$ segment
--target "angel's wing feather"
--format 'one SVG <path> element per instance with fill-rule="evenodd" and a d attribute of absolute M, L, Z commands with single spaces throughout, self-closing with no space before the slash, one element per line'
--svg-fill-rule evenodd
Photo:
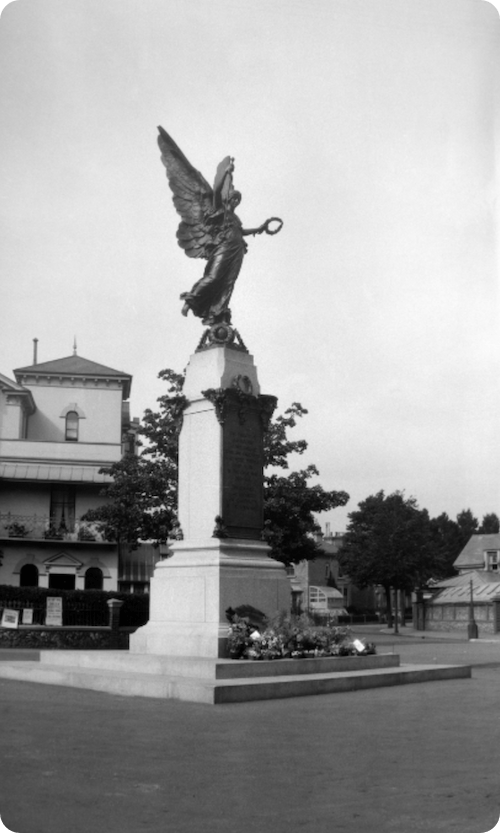
<path fill-rule="evenodd" d="M 213 247 L 213 231 L 207 219 L 213 212 L 213 190 L 200 172 L 194 168 L 170 136 L 163 128 L 159 127 L 158 143 L 161 151 L 162 161 L 165 166 L 170 187 L 173 193 L 173 201 L 182 221 L 179 226 L 177 233 L 178 242 L 188 256 L 195 258 L 208 258 Z"/>

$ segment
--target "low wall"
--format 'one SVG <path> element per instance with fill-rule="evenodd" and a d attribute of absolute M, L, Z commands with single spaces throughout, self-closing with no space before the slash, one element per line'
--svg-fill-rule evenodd
<path fill-rule="evenodd" d="M 470 605 L 466 603 L 446 604 L 432 603 L 425 606 L 425 630 L 431 630 L 451 632 L 466 632 L 470 614 Z M 480 634 L 493 634 L 495 629 L 493 605 L 485 603 L 474 603 L 474 618 Z"/>

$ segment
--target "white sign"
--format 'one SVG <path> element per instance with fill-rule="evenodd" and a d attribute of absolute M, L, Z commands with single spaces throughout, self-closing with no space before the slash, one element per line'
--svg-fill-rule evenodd
<path fill-rule="evenodd" d="M 31 608 L 24 608 L 22 611 L 22 624 L 27 625 L 29 625 L 33 624 L 33 609 Z"/>
<path fill-rule="evenodd" d="M 47 597 L 46 602 L 46 615 L 45 622 L 46 626 L 62 626 L 62 597 Z"/>
<path fill-rule="evenodd" d="M 4 608 L 0 625 L 5 628 L 12 628 L 17 629 L 19 624 L 19 611 L 11 609 L 5 609 Z"/>

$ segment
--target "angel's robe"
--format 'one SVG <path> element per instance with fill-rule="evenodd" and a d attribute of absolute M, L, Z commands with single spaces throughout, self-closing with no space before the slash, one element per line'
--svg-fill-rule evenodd
<path fill-rule="evenodd" d="M 202 278 L 195 283 L 190 292 L 181 296 L 196 316 L 202 318 L 204 324 L 211 325 L 220 320 L 223 313 L 228 309 L 235 282 L 239 274 L 247 247 L 242 231 L 242 225 L 237 215 L 231 212 L 216 238 L 215 248 L 208 261 Z"/>

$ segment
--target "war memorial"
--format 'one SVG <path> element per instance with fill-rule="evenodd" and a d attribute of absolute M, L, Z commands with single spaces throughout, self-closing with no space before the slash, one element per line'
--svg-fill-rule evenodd
<path fill-rule="evenodd" d="M 255 363 L 231 319 L 230 300 L 247 249 L 244 237 L 278 233 L 284 223 L 274 216 L 256 228 L 244 229 L 235 211 L 242 197 L 233 187 L 234 160 L 227 156 L 218 166 L 213 189 L 187 159 L 167 132 L 160 127 L 158 140 L 174 202 L 181 219 L 176 238 L 188 257 L 207 260 L 202 277 L 182 296 L 184 316 L 191 312 L 206 326 L 198 346 L 188 362 L 184 388 L 185 406 L 179 416 L 179 525 L 170 557 L 158 563 L 151 584 L 149 622 L 131 635 L 129 651 L 41 651 L 40 662 L 1 662 L 0 677 L 71 686 L 125 695 L 175 699 L 212 704 L 335 692 L 471 676 L 469 666 L 401 665 L 396 654 L 259 661 L 233 660 L 227 654 L 227 609 L 247 604 L 271 618 L 281 611 L 290 611 L 291 591 L 284 565 L 270 557 L 270 548 L 263 540 L 263 437 L 277 402 L 274 396 L 261 392 Z"/>

